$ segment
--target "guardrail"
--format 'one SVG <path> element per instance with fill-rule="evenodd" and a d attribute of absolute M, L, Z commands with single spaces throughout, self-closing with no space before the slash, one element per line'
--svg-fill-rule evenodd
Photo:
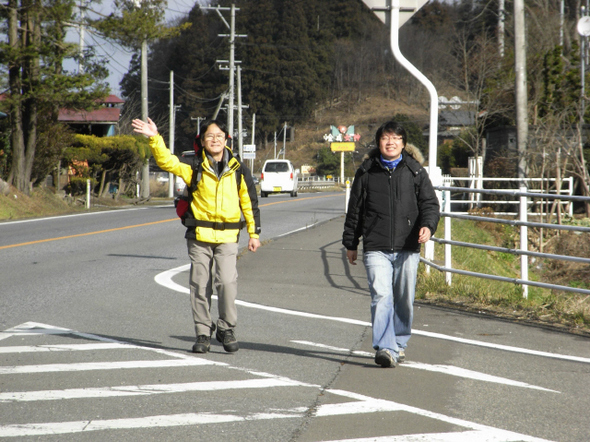
<path fill-rule="evenodd" d="M 299 189 L 310 188 L 321 188 L 332 187 L 336 186 L 336 181 L 333 179 L 329 179 L 318 177 L 311 178 L 300 178 L 298 184 Z"/>
<path fill-rule="evenodd" d="M 453 273 L 522 285 L 524 298 L 528 298 L 528 286 L 534 286 L 544 288 L 574 292 L 590 295 L 590 290 L 574 287 L 531 281 L 528 276 L 528 257 L 536 257 L 549 259 L 564 260 L 590 264 L 590 259 L 584 257 L 559 255 L 528 251 L 528 227 L 537 227 L 546 229 L 565 230 L 583 233 L 590 233 L 590 228 L 586 227 L 545 223 L 528 222 L 528 215 L 529 199 L 534 198 L 555 199 L 573 201 L 590 202 L 590 197 L 545 194 L 541 195 L 535 192 L 527 192 L 525 187 L 521 187 L 518 191 L 500 190 L 492 190 L 435 186 L 435 190 L 443 192 L 443 210 L 440 215 L 444 218 L 444 239 L 433 237 L 432 242 L 444 245 L 444 265 L 440 266 L 434 263 L 431 255 L 421 259 L 426 265 L 445 273 L 445 281 L 450 287 Z M 520 256 L 520 278 L 511 278 L 457 269 L 452 266 L 452 246 L 459 247 L 467 247 L 484 250 L 508 253 Z M 453 218 L 460 219 L 504 224 L 519 228 L 520 242 L 520 247 L 515 249 L 463 242 L 453 241 L 451 237 L 451 224 Z M 474 192 L 499 195 L 507 195 L 519 198 L 519 207 L 518 220 L 495 218 L 460 214 L 451 212 L 451 192 Z"/>

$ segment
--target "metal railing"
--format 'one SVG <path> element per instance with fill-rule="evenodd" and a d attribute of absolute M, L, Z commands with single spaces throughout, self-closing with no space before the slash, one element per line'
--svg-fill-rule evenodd
<path fill-rule="evenodd" d="M 579 232 L 583 234 L 590 234 L 590 227 L 533 222 L 528 221 L 529 199 L 534 198 L 554 199 L 571 201 L 590 202 L 590 197 L 550 194 L 541 194 L 528 191 L 524 186 L 517 190 L 491 190 L 456 187 L 435 186 L 435 190 L 442 192 L 443 208 L 441 215 L 444 219 L 444 239 L 436 237 L 431 238 L 435 243 L 444 245 L 444 265 L 440 266 L 433 262 L 433 253 L 421 259 L 426 265 L 445 273 L 445 281 L 450 286 L 452 282 L 452 273 L 517 284 L 521 285 L 523 289 L 523 297 L 528 298 L 528 286 L 581 293 L 590 295 L 590 290 L 574 287 L 531 281 L 528 276 L 528 257 L 572 261 L 590 265 L 590 259 L 584 257 L 560 255 L 528 251 L 528 227 L 532 227 Z M 506 253 L 520 256 L 520 278 L 512 278 L 458 269 L 454 269 L 452 265 L 452 246 L 459 247 L 466 247 L 483 250 Z M 509 225 L 519 228 L 520 238 L 520 247 L 515 249 L 456 241 L 451 239 L 451 225 L 452 219 L 460 219 Z M 470 192 L 517 197 L 519 204 L 518 220 L 514 220 L 462 214 L 451 212 L 451 192 Z"/>
<path fill-rule="evenodd" d="M 332 178 L 330 179 L 323 177 L 313 176 L 315 177 L 307 177 L 305 178 L 299 177 L 298 188 L 320 188 L 333 187 L 336 185 L 336 181 Z"/>
<path fill-rule="evenodd" d="M 443 175 L 443 180 L 442 185 L 446 187 L 453 187 L 453 183 L 459 183 L 463 182 L 468 183 L 469 189 L 474 191 L 469 193 L 469 198 L 461 199 L 455 199 L 451 201 L 453 212 L 457 212 L 456 206 L 468 206 L 469 209 L 484 204 L 502 204 L 510 206 L 519 204 L 519 201 L 511 200 L 510 199 L 498 200 L 481 199 L 482 194 L 477 190 L 483 190 L 485 185 L 517 183 L 524 182 L 531 185 L 539 184 L 543 187 L 543 184 L 553 184 L 554 188 L 547 191 L 528 188 L 530 192 L 540 196 L 530 199 L 528 203 L 530 208 L 538 208 L 540 212 L 529 212 L 531 216 L 544 216 L 547 214 L 543 210 L 547 203 L 541 195 L 559 195 L 572 196 L 574 187 L 573 177 L 568 177 L 560 180 L 560 186 L 566 186 L 566 188 L 556 189 L 557 181 L 555 178 L 525 178 L 521 179 L 515 178 L 490 177 L 488 178 L 472 176 L 468 177 L 453 177 L 449 175 Z M 570 201 L 560 201 L 565 213 L 572 217 L 573 215 L 573 205 Z M 517 215 L 519 212 L 502 211 L 497 211 L 494 213 L 504 215 Z M 511 193 L 499 193 L 498 195 L 509 197 L 514 195 Z M 458 189 L 464 189 L 460 186 L 457 186 Z M 562 200 L 566 198 L 559 198 Z"/>

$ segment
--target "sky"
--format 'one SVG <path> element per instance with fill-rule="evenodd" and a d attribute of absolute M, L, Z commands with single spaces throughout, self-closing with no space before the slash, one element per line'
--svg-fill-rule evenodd
<path fill-rule="evenodd" d="M 91 46 L 95 48 L 96 55 L 101 58 L 105 58 L 107 62 L 107 68 L 110 73 L 107 79 L 112 94 L 122 97 L 119 87 L 120 82 L 129 69 L 129 63 L 132 57 L 132 52 L 118 45 L 111 44 L 101 39 L 87 30 L 85 34 L 84 44 L 87 48 Z M 199 2 L 199 0 L 168 0 L 166 10 L 166 21 L 170 22 L 179 18 L 186 17 L 195 3 Z M 102 4 L 93 3 L 92 9 L 102 14 L 107 15 L 111 13 L 113 4 L 112 0 L 104 0 Z M 68 41 L 79 43 L 79 32 L 76 30 L 70 32 L 67 38 Z M 74 70 L 78 67 L 72 62 L 63 66 L 69 70 Z"/>

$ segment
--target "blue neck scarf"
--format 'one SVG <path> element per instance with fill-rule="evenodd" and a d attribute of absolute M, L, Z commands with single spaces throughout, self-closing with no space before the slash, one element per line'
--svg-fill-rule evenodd
<path fill-rule="evenodd" d="M 400 157 L 398 159 L 391 161 L 385 160 L 381 154 L 380 159 L 380 160 L 383 165 L 387 168 L 391 170 L 395 169 L 402 159 L 402 155 L 400 153 Z"/>

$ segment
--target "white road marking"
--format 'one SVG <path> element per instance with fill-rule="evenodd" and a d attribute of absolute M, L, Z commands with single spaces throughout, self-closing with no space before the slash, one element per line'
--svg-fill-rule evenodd
<path fill-rule="evenodd" d="M 590 363 L 590 358 L 573 356 L 534 350 L 524 348 L 509 346 L 481 341 L 467 339 L 415 329 L 411 329 L 413 334 L 438 339 L 446 340 L 471 345 L 499 350 L 550 358 L 586 363 Z M 281 308 L 268 306 L 244 301 L 236 300 L 236 304 L 242 306 L 281 314 L 346 323 L 366 327 L 371 327 L 370 322 L 348 318 L 328 316 Z M 191 265 L 187 265 L 175 268 L 159 274 L 154 278 L 157 283 L 172 290 L 182 293 L 189 293 L 188 289 L 171 280 L 177 274 L 187 270 Z"/>
<path fill-rule="evenodd" d="M 299 418 L 304 417 L 309 410 L 305 406 L 293 409 L 275 410 L 244 415 L 204 413 L 196 413 L 101 420 L 0 425 L 0 437 L 19 437 L 59 434 L 67 434 L 106 430 L 166 427 L 212 424 L 226 422 L 240 422 L 269 419 Z M 542 442 L 543 440 L 490 427 L 394 402 L 374 398 L 343 390 L 329 389 L 322 392 L 343 396 L 353 400 L 345 403 L 325 404 L 318 406 L 314 416 L 319 417 L 365 413 L 403 411 L 438 420 L 469 429 L 469 431 L 422 435 L 406 435 L 401 441 L 423 440 L 428 441 L 458 441 L 473 437 L 479 441 L 509 442 L 516 441 Z M 68 397 L 101 397 L 195 391 L 201 391 L 205 389 L 266 388 L 289 386 L 311 387 L 321 390 L 321 386 L 302 383 L 291 379 L 223 364 L 217 364 L 264 378 L 241 381 L 210 382 L 178 384 L 79 389 L 57 390 L 34 392 L 8 392 L 0 393 L 3 402 L 49 400 L 64 399 Z M 4 336 L 42 335 L 59 333 L 75 335 L 104 342 L 121 344 L 120 348 L 151 350 L 156 353 L 174 355 L 174 352 L 146 347 L 138 347 L 98 336 L 31 322 L 6 331 Z M 208 363 L 212 362 L 176 354 L 178 358 L 174 360 L 156 361 L 128 361 L 133 364 L 154 363 L 158 364 L 179 363 L 185 365 Z M 76 367 L 101 366 L 111 363 L 72 364 Z M 60 367 L 68 364 L 50 364 L 43 366 L 23 366 L 28 368 L 35 367 Z M 61 351 L 72 351 L 70 346 L 62 346 Z M 425 438 L 412 440 L 413 436 Z"/>
<path fill-rule="evenodd" d="M 103 420 L 21 424 L 0 426 L 0 437 L 18 437 L 62 434 L 121 429 L 139 429 L 238 422 L 272 419 L 299 418 L 304 417 L 307 410 L 302 406 L 294 409 L 274 410 L 269 412 L 255 413 L 245 415 L 202 413 L 148 416 L 139 418 L 128 418 Z M 359 400 L 344 403 L 320 405 L 313 417 L 323 417 L 348 415 L 366 413 L 404 411 L 448 423 L 475 431 L 466 432 L 468 436 L 478 436 L 473 439 L 466 439 L 463 432 L 452 432 L 439 434 L 423 435 L 432 437 L 425 439 L 411 439 L 412 435 L 406 435 L 404 441 L 421 440 L 431 441 L 436 440 L 470 440 L 502 442 L 522 441 L 531 442 L 548 442 L 546 440 L 490 427 L 389 401 L 371 398 L 340 390 L 327 390 L 327 392 Z M 450 437 L 453 434 L 453 439 L 436 439 L 440 436 Z"/>
<path fill-rule="evenodd" d="M 20 392 L 0 392 L 0 402 L 8 402 L 62 400 L 67 399 L 121 397 L 126 396 L 141 396 L 159 394 L 181 393 L 199 391 L 212 391 L 246 389 L 254 389 L 280 387 L 303 386 L 307 385 L 296 381 L 283 379 L 251 379 L 236 381 L 214 381 L 187 383 L 117 386 L 102 388 L 85 388 L 54 390 L 28 391 Z"/>
<path fill-rule="evenodd" d="M 0 354 L 19 353 L 37 353 L 46 352 L 69 351 L 88 351 L 105 350 L 129 348 L 129 345 L 114 343 L 97 343 L 92 344 L 56 344 L 48 345 L 26 346 L 20 346 L 0 347 Z"/>
<path fill-rule="evenodd" d="M 103 370 L 131 369 L 142 368 L 180 367 L 206 365 L 213 365 L 216 363 L 204 359 L 195 358 L 191 359 L 163 360 L 129 361 L 105 362 L 78 363 L 74 364 L 56 364 L 34 365 L 10 366 L 0 367 L 0 375 L 9 374 L 27 374 L 40 373 Z"/>
<path fill-rule="evenodd" d="M 523 439 L 522 435 L 516 434 L 502 430 L 498 430 L 480 431 L 475 430 L 458 433 L 430 433 L 388 436 L 350 439 L 332 440 L 323 442 L 475 442 L 498 442 L 502 441 L 507 442 L 518 442 L 527 440 L 536 440 L 534 439 Z"/>
<path fill-rule="evenodd" d="M 508 441 L 547 442 L 546 440 L 503 430 L 472 422 L 444 415 L 415 407 L 386 400 L 377 399 L 357 393 L 336 389 L 327 389 L 326 392 L 346 397 L 360 401 L 359 406 L 360 412 L 366 412 L 389 411 L 402 411 L 445 422 L 451 424 L 483 432 L 496 432 L 501 433 L 509 438 L 498 438 L 495 442 Z M 345 411 L 353 402 L 341 404 L 330 404 L 320 407 L 316 415 L 318 417 L 324 415 L 349 414 Z"/>
<path fill-rule="evenodd" d="M 196 357 L 191 354 L 180 354 L 176 352 L 168 350 L 145 346 L 141 346 L 93 334 L 75 331 L 70 329 L 34 322 L 28 322 L 6 330 L 0 333 L 0 341 L 14 336 L 51 335 L 72 335 L 90 340 L 121 345 L 128 349 L 135 349 L 146 350 L 160 354 L 174 357 L 180 359 L 193 359 Z M 210 363 L 222 366 L 226 366 L 228 364 L 217 362 Z"/>
<path fill-rule="evenodd" d="M 411 361 L 407 361 L 397 366 L 400 367 L 411 368 L 440 373 L 452 376 L 481 381 L 501 384 L 511 386 L 533 389 L 549 392 L 558 393 L 561 392 L 525 383 L 470 370 L 448 365 L 435 365 L 420 363 Z M 346 354 L 351 353 L 355 355 L 372 358 L 374 357 L 374 353 L 359 351 L 351 351 L 348 349 L 329 346 L 322 344 L 306 341 L 292 340 L 291 342 L 304 345 L 321 348 Z"/>
<path fill-rule="evenodd" d="M 157 208 L 170 207 L 173 205 L 156 205 L 158 206 L 141 207 L 120 209 L 104 211 L 96 212 L 89 212 L 73 214 L 56 216 L 40 218 L 28 219 L 13 221 L 4 222 L 0 223 L 0 228 L 6 225 L 48 221 L 57 220 L 66 218 L 86 216 L 91 216 L 113 214 L 121 212 L 134 211 L 141 210 L 145 210 L 149 208 Z"/>

